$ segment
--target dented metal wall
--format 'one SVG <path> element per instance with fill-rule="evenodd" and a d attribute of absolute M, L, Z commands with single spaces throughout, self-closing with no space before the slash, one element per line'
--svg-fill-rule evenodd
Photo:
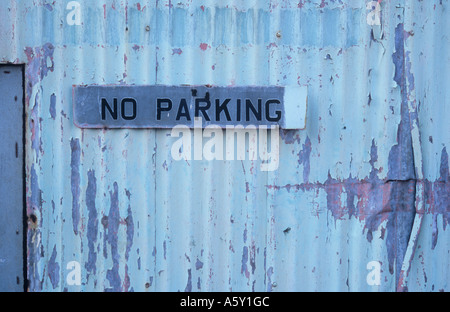
<path fill-rule="evenodd" d="M 449 117 L 450 81 L 449 41 L 450 0 L 378 0 L 381 26 L 376 24 L 376 3 L 360 0 L 229 0 L 225 1 L 171 0 L 74 1 L 25 1 L 4 0 L 0 9 L 0 63 L 25 64 L 26 155 L 27 271 L 31 291 L 449 291 L 450 214 L 448 149 L 450 145 Z M 174 161 L 170 153 L 174 141 L 169 130 L 81 130 L 72 123 L 72 85 L 84 84 L 263 86 L 308 86 L 307 129 L 280 131 L 280 163 L 277 171 L 265 172 L 259 170 L 260 161 Z M 379 286 L 367 281 L 374 262 L 382 266 Z M 72 276 L 78 262 L 82 268 L 80 286 Z"/>

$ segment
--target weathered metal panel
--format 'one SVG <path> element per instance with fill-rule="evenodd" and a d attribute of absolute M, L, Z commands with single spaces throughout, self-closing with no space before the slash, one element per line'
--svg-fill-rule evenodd
<path fill-rule="evenodd" d="M 30 291 L 179 291 L 233 290 L 242 291 L 346 290 L 351 291 L 448 291 L 450 242 L 447 226 L 450 218 L 448 148 L 450 140 L 448 121 L 449 39 L 445 32 L 449 22 L 449 0 L 330 1 L 315 0 L 231 1 L 107 1 L 45 2 L 9 0 L 0 11 L 0 61 L 25 64 L 27 215 L 27 266 Z M 174 141 L 169 130 L 131 129 L 101 130 L 76 128 L 72 119 L 72 85 L 111 85 L 308 86 L 308 107 L 305 130 L 281 130 L 278 169 L 267 172 L 259 170 L 263 160 L 174 160 L 171 151 Z M 380 265 L 380 285 L 367 282 L 375 262 Z M 81 283 L 71 273 L 76 272 L 76 262 L 81 265 Z M 81 13 L 78 25 L 77 2 Z"/>
<path fill-rule="evenodd" d="M 24 187 L 23 128 L 23 66 L 0 65 L 0 110 L 0 139 L 2 146 L 0 150 L 0 262 L 0 291 L 4 292 L 11 291 L 23 291 L 24 287 L 23 237 L 23 216 L 24 204 L 23 195 Z"/>

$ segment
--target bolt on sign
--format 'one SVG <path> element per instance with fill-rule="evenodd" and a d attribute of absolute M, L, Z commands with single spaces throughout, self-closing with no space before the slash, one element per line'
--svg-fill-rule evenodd
<path fill-rule="evenodd" d="M 201 128 L 213 125 L 223 127 L 241 125 L 268 126 L 272 127 L 277 126 L 284 129 L 304 129 L 306 125 L 307 91 L 306 87 L 285 87 L 273 86 L 261 87 L 257 86 L 241 87 L 176 86 L 104 86 L 91 85 L 89 86 L 73 86 L 73 95 L 74 123 L 81 128 L 171 128 L 182 125 L 192 128 L 197 128 L 196 118 L 202 118 Z"/>

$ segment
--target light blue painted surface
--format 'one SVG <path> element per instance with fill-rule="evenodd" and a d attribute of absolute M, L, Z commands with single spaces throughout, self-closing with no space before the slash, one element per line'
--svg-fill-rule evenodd
<path fill-rule="evenodd" d="M 307 87 L 303 86 L 304 87 L 290 87 L 286 88 L 285 94 L 286 108 L 284 129 L 290 129 L 288 130 L 298 129 L 302 130 L 306 128 L 307 99 Z"/>
<path fill-rule="evenodd" d="M 25 1 L 6 1 L 0 13 L 0 61 L 26 64 L 27 159 L 27 214 L 37 216 L 36 224 L 28 222 L 28 270 L 30 291 L 131 291 L 229 291 L 291 291 L 306 290 L 393 291 L 397 290 L 430 291 L 449 290 L 449 186 L 448 151 L 450 136 L 448 121 L 448 39 L 449 1 L 381 1 L 381 26 L 368 26 L 366 1 L 81 1 L 82 26 L 69 26 L 66 21 L 66 2 L 53 3 Z M 280 132 L 280 165 L 275 172 L 260 172 L 261 161 L 174 161 L 170 153 L 174 140 L 165 130 L 81 130 L 72 125 L 72 84 L 128 84 L 183 84 L 308 86 L 308 106 L 306 130 Z M 81 263 L 81 286 L 68 285 L 66 265 L 73 260 Z M 381 285 L 367 285 L 368 262 L 381 262 Z"/>
<path fill-rule="evenodd" d="M 0 151 L 0 272 L 0 292 L 24 291 L 23 232 L 23 216 L 24 206 L 23 193 L 24 189 L 23 168 L 23 99 L 23 70 L 21 66 L 1 65 L 0 70 L 0 106 L 1 110 L 0 119 L 0 140 L 2 144 Z"/>

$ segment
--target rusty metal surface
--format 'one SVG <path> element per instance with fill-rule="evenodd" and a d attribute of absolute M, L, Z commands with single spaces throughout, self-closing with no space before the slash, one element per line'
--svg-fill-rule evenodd
<path fill-rule="evenodd" d="M 444 30 L 449 29 L 449 1 L 379 0 L 380 26 L 368 20 L 377 4 L 368 1 L 277 0 L 269 1 L 77 1 L 82 16 L 77 20 L 77 6 L 67 6 L 68 2 L 8 1 L 0 9 L 0 61 L 25 65 L 26 138 L 27 260 L 29 291 L 229 291 L 336 291 L 448 291 L 450 239 L 447 226 L 450 219 L 448 147 L 450 143 L 449 116 L 449 39 Z M 175 161 L 171 155 L 172 140 L 169 130 L 104 130 L 78 129 L 72 122 L 72 84 L 266 86 L 308 86 L 308 109 L 305 130 L 280 131 L 280 162 L 276 171 L 260 171 L 261 160 L 225 161 Z M 373 261 L 381 265 L 380 285 L 371 285 L 366 278 Z M 67 280 L 75 262 L 81 265 L 81 282 Z"/>

